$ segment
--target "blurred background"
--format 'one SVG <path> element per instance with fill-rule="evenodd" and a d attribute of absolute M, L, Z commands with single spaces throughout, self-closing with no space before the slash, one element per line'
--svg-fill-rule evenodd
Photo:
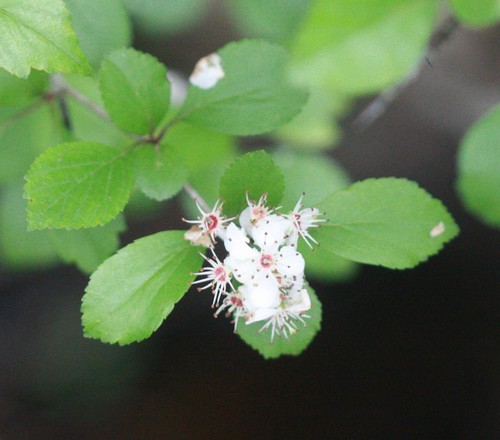
<path fill-rule="evenodd" d="M 150 340 L 121 348 L 82 338 L 80 303 L 88 278 L 72 266 L 58 266 L 42 270 L 12 269 L 0 262 L 0 439 L 85 439 L 312 438 L 361 439 L 390 438 L 419 439 L 498 439 L 500 414 L 499 281 L 499 231 L 486 226 L 464 209 L 455 189 L 457 148 L 469 126 L 500 100 L 500 26 L 476 29 L 459 26 L 434 50 L 432 60 L 422 65 L 414 81 L 409 81 L 373 122 L 360 125 L 358 117 L 375 96 L 358 97 L 338 119 L 340 130 L 327 154 L 336 159 L 354 180 L 385 176 L 408 177 L 445 203 L 461 228 L 461 234 L 441 252 L 413 270 L 395 271 L 363 265 L 356 277 L 336 284 L 310 280 L 323 305 L 323 329 L 302 356 L 266 361 L 234 335 L 229 321 L 212 317 L 210 294 L 188 293 Z M 137 2 L 127 2 L 134 17 L 134 47 L 154 54 L 170 68 L 187 77 L 198 59 L 232 41 L 255 31 L 227 1 L 190 2 L 170 8 L 171 22 L 158 14 L 158 24 L 145 23 Z M 124 245 L 141 236 L 172 227 L 184 227 L 172 215 L 178 200 L 146 217 L 127 219 L 129 230 L 121 236 Z M 245 146 L 269 145 L 267 138 L 244 139 Z"/>

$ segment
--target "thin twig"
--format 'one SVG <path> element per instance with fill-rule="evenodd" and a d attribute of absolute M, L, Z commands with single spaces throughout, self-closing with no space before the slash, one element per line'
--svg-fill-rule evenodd
<path fill-rule="evenodd" d="M 446 42 L 457 28 L 459 24 L 455 17 L 451 16 L 444 20 L 442 24 L 433 35 L 430 40 L 426 51 L 417 65 L 404 79 L 390 88 L 382 92 L 369 104 L 360 113 L 353 122 L 353 125 L 364 131 L 369 126 L 385 112 L 393 101 L 411 84 L 418 78 L 421 72 L 426 65 L 431 65 L 431 61 L 434 57 L 439 47 Z"/>
<path fill-rule="evenodd" d="M 2 131 L 3 130 L 16 121 L 28 115 L 36 110 L 44 104 L 46 102 L 42 99 L 36 101 L 32 104 L 16 113 L 0 124 L 0 131 Z"/>
<path fill-rule="evenodd" d="M 206 202 L 194 188 L 187 182 L 183 185 L 183 187 L 186 192 L 193 200 L 194 201 L 199 204 L 202 209 L 206 212 L 210 212 L 210 208 L 209 206 Z"/>

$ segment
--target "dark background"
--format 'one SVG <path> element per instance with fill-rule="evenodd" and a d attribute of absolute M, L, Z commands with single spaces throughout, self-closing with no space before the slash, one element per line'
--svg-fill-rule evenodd
<path fill-rule="evenodd" d="M 62 267 L 48 272 L 0 273 L 0 439 L 144 439 L 253 438 L 418 439 L 499 439 L 500 388 L 498 231 L 488 228 L 464 211 L 454 189 L 457 144 L 469 125 L 500 99 L 500 28 L 477 31 L 460 28 L 439 48 L 433 60 L 374 124 L 362 131 L 351 122 L 369 100 L 360 101 L 343 123 L 345 138 L 331 154 L 343 164 L 355 180 L 383 176 L 407 177 L 416 181 L 446 204 L 461 227 L 461 234 L 438 255 L 411 271 L 395 271 L 365 266 L 353 283 L 325 285 L 312 281 L 324 308 L 323 329 L 303 355 L 266 362 L 232 333 L 229 321 L 211 318 L 211 295 L 187 294 L 164 325 L 148 341 L 121 348 L 82 338 L 80 323 L 80 300 L 88 279 L 72 267 Z M 189 73 L 196 60 L 238 37 L 222 10 L 215 8 L 195 28 L 164 40 L 138 36 L 135 46 L 153 53 L 170 66 Z M 153 218 L 132 224 L 123 242 L 170 227 L 165 212 Z"/>

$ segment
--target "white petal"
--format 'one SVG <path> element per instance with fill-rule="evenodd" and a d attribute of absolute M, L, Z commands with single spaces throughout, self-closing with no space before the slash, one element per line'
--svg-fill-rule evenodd
<path fill-rule="evenodd" d="M 281 275 L 288 278 L 298 277 L 302 277 L 304 272 L 305 262 L 302 256 L 294 247 L 288 246 L 283 246 L 275 257 L 276 261 L 276 268 Z"/>
<path fill-rule="evenodd" d="M 280 293 L 277 282 L 271 275 L 269 278 L 265 278 L 265 281 L 261 280 L 258 282 L 258 286 L 251 284 L 246 284 L 247 290 L 246 301 L 251 311 L 252 310 L 260 308 L 278 307 L 281 302 Z"/>
<path fill-rule="evenodd" d="M 196 65 L 193 72 L 190 77 L 189 80 L 191 84 L 202 89 L 209 89 L 215 86 L 219 81 L 225 75 L 221 65 L 221 60 L 220 56 L 214 53 L 200 59 Z"/>
<path fill-rule="evenodd" d="M 249 239 L 241 229 L 237 227 L 234 223 L 230 223 L 227 228 L 226 231 L 224 242 L 225 247 L 231 256 L 239 260 L 245 260 L 255 258 L 257 251 L 248 245 Z"/>
<path fill-rule="evenodd" d="M 285 240 L 288 234 L 290 224 L 286 219 L 281 216 L 272 214 L 267 216 L 256 225 L 252 230 L 252 237 L 257 245 L 263 250 L 276 250 L 285 243 Z"/>
<path fill-rule="evenodd" d="M 250 318 L 246 321 L 246 324 L 249 324 L 263 320 L 265 320 L 271 317 L 276 314 L 277 309 L 275 308 L 259 308 L 254 311 L 250 314 Z"/>
<path fill-rule="evenodd" d="M 247 234 L 251 236 L 252 226 L 250 216 L 251 208 L 247 206 L 242 212 L 239 217 L 239 222 L 241 226 L 245 231 Z"/>
<path fill-rule="evenodd" d="M 260 256 L 256 250 L 256 258 L 254 259 L 241 260 L 237 259 L 230 255 L 224 260 L 224 264 L 229 267 L 234 277 L 240 282 L 244 284 L 248 284 L 252 282 L 259 266 L 259 260 Z"/>
<path fill-rule="evenodd" d="M 311 308 L 311 301 L 308 293 L 306 289 L 302 289 L 296 297 L 287 302 L 285 310 L 290 312 L 299 313 L 307 311 Z"/>

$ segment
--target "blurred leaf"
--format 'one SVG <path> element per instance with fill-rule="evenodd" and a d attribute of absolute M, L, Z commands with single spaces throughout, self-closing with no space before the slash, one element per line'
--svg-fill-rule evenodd
<path fill-rule="evenodd" d="M 134 167 L 139 188 L 149 197 L 159 201 L 169 199 L 179 192 L 186 181 L 188 176 L 188 169 L 182 159 L 182 155 L 174 148 L 165 144 L 160 144 L 156 148 L 150 145 L 145 145 L 135 150 L 133 154 Z"/>
<path fill-rule="evenodd" d="M 411 268 L 439 251 L 443 245 L 458 234 L 458 228 L 451 216 L 439 200 L 433 198 L 415 183 L 404 179 L 388 178 L 364 180 L 332 194 L 316 207 L 326 212 L 329 219 L 314 235 L 321 244 L 321 249 L 358 262 L 383 266 L 395 269 Z"/>
<path fill-rule="evenodd" d="M 497 105 L 470 128 L 461 143 L 458 161 L 458 188 L 464 204 L 470 212 L 492 226 L 500 227 L 500 105 Z"/>
<path fill-rule="evenodd" d="M 244 41 L 230 43 L 219 51 L 224 77 L 219 80 L 215 86 L 207 89 L 202 89 L 191 85 L 185 102 L 179 112 L 178 118 L 200 126 L 230 134 L 241 135 L 259 134 L 270 131 L 291 120 L 300 110 L 306 101 L 306 94 L 287 85 L 284 71 L 287 60 L 287 52 L 280 47 L 262 40 L 242 40 Z"/>
<path fill-rule="evenodd" d="M 79 45 L 75 34 L 71 27 L 71 21 L 70 16 L 62 0 L 18 0 L 14 1 L 3 1 L 0 5 L 0 35 L 2 35 L 2 48 L 0 52 L 0 67 L 17 76 L 27 78 L 31 69 L 45 70 L 51 73 L 60 72 L 78 72 L 84 74 L 90 73 L 90 67 Z"/>
<path fill-rule="evenodd" d="M 305 313 L 312 318 L 304 318 L 305 324 L 297 322 L 299 331 L 288 338 L 280 337 L 275 336 L 273 342 L 270 341 L 271 337 L 270 330 L 260 332 L 260 330 L 266 322 L 265 320 L 246 325 L 244 319 L 241 318 L 238 323 L 237 332 L 243 341 L 257 351 L 266 359 L 270 359 L 277 358 L 284 355 L 291 355 L 296 356 L 302 353 L 310 344 L 320 329 L 322 317 L 322 309 L 321 304 L 314 291 L 310 287 L 308 290 L 312 304 L 311 309 Z"/>
<path fill-rule="evenodd" d="M 277 206 L 282 199 L 284 191 L 284 178 L 279 167 L 273 161 L 270 155 L 264 151 L 260 150 L 243 155 L 238 158 L 227 168 L 220 181 L 220 194 L 224 201 L 224 213 L 228 216 L 233 216 L 239 214 L 244 207 L 247 206 L 246 196 L 247 192 L 250 200 L 258 200 L 264 193 L 268 194 L 268 204 L 271 206 Z"/>
<path fill-rule="evenodd" d="M 72 142 L 58 145 L 47 150 L 33 163 L 26 177 L 25 196 L 28 200 L 28 224 L 30 229 L 59 228 L 70 229 L 102 225 L 112 220 L 122 211 L 129 198 L 134 182 L 134 174 L 128 159 L 115 149 L 101 144 L 89 142 Z"/>
<path fill-rule="evenodd" d="M 110 121 L 104 119 L 89 108 L 68 95 L 67 102 L 71 126 L 71 131 L 77 140 L 98 142 L 103 144 L 122 147 L 126 145 L 130 144 L 130 137 Z M 84 77 L 80 75 L 65 75 L 64 79 L 68 84 L 89 99 L 90 102 L 102 109 L 104 108 L 99 89 L 98 81 L 91 77 Z"/>
<path fill-rule="evenodd" d="M 28 232 L 26 221 L 26 201 L 23 197 L 22 182 L 20 178 L 18 183 L 3 187 L 0 196 L 0 258 L 10 269 L 22 269 L 45 268 L 52 266 L 58 261 L 58 257 L 51 243 L 46 231 L 36 231 Z"/>
<path fill-rule="evenodd" d="M 56 119 L 61 116 L 55 114 L 56 108 L 44 103 L 37 107 L 27 108 L 0 108 L 0 120 L 4 120 L 0 125 L 0 183 L 20 182 L 36 157 L 49 146 L 62 141 L 63 131 L 61 122 Z"/>
<path fill-rule="evenodd" d="M 140 239 L 122 249 L 116 254 L 104 262 L 91 277 L 84 296 L 82 307 L 84 332 L 87 337 L 99 339 L 104 342 L 126 344 L 148 338 L 161 324 L 188 289 L 194 277 L 191 273 L 197 271 L 203 263 L 197 248 L 190 245 L 184 238 L 184 231 L 163 231 Z"/>
<path fill-rule="evenodd" d="M 48 75 L 44 72 L 34 70 L 30 74 L 28 78 L 24 79 L 14 76 L 3 70 L 0 70 L 0 106 L 21 105 L 27 105 L 33 102 L 34 99 L 42 97 L 44 93 L 47 89 L 49 84 Z"/>
<path fill-rule="evenodd" d="M 201 17 L 207 6 L 208 0 L 122 0 L 142 32 L 150 35 L 161 34 L 171 34 L 176 33 L 194 24 Z"/>
<path fill-rule="evenodd" d="M 306 193 L 303 202 L 304 206 L 313 208 L 328 196 L 349 185 L 350 181 L 345 172 L 333 159 L 319 155 L 308 154 L 290 151 L 282 149 L 275 152 L 273 158 L 278 166 L 282 169 L 285 180 L 285 193 L 281 205 L 287 210 L 293 209 L 302 193 Z M 324 250 L 322 246 L 315 246 L 313 250 L 299 242 L 302 254 L 306 263 L 306 274 L 325 281 L 346 281 L 356 274 L 357 263 L 343 258 Z"/>
<path fill-rule="evenodd" d="M 271 155 L 276 164 L 281 168 L 285 181 L 285 192 L 282 200 L 279 204 L 287 210 L 292 210 L 303 193 L 305 194 L 303 203 L 307 206 L 314 206 L 336 191 L 349 185 L 350 180 L 343 168 L 332 159 L 321 154 L 316 154 L 279 149 Z"/>
<path fill-rule="evenodd" d="M 103 226 L 98 226 L 94 228 L 90 228 L 70 231 L 64 230 L 53 230 L 45 231 L 51 240 L 52 246 L 62 260 L 68 263 L 75 263 L 81 271 L 88 273 L 92 272 L 107 258 L 117 251 L 119 244 L 119 233 L 125 230 L 126 226 L 123 217 L 119 216 L 111 222 Z"/>
<path fill-rule="evenodd" d="M 500 17 L 500 2 L 497 0 L 449 0 L 454 13 L 458 19 L 467 25 L 480 27 L 494 24 Z"/>
<path fill-rule="evenodd" d="M 355 2 L 348 0 L 315 0 L 310 13 L 299 33 L 293 47 L 292 77 L 297 84 L 319 86 L 329 88 L 333 91 L 356 95 L 377 91 L 393 83 L 407 74 L 423 54 L 434 26 L 436 10 L 436 0 L 359 0 Z"/>
<path fill-rule="evenodd" d="M 82 48 L 90 63 L 94 68 L 98 68 L 103 58 L 111 51 L 122 47 L 129 46 L 131 41 L 131 27 L 128 15 L 121 1 L 122 0 L 64 0 L 72 16 L 72 24 L 79 40 Z"/>
<path fill-rule="evenodd" d="M 344 113 L 349 103 L 346 97 L 333 93 L 329 90 L 313 88 L 310 91 L 310 97 L 300 114 L 289 123 L 279 128 L 275 133 L 276 137 L 283 142 L 298 149 L 308 150 L 315 149 L 324 149 L 333 147 L 340 136 L 340 128 L 335 120 Z"/>
<path fill-rule="evenodd" d="M 229 0 L 227 4 L 238 27 L 246 37 L 260 37 L 275 41 L 282 44 L 287 43 L 293 36 L 310 5 L 311 0 Z"/>
<path fill-rule="evenodd" d="M 230 136 L 204 128 L 196 127 L 186 123 L 181 122 L 171 127 L 164 139 L 164 142 L 175 147 L 183 157 L 185 162 L 188 166 L 192 175 L 201 172 L 211 165 L 215 164 L 228 157 L 233 157 L 236 149 L 235 140 Z M 218 183 L 218 178 L 215 182 Z"/>
<path fill-rule="evenodd" d="M 170 87 L 166 77 L 166 68 L 153 56 L 129 48 L 117 50 L 111 54 L 103 61 L 99 76 L 100 89 L 107 112 L 116 125 L 127 132 L 142 134 L 152 134 L 157 126 L 163 119 L 169 109 Z"/>

